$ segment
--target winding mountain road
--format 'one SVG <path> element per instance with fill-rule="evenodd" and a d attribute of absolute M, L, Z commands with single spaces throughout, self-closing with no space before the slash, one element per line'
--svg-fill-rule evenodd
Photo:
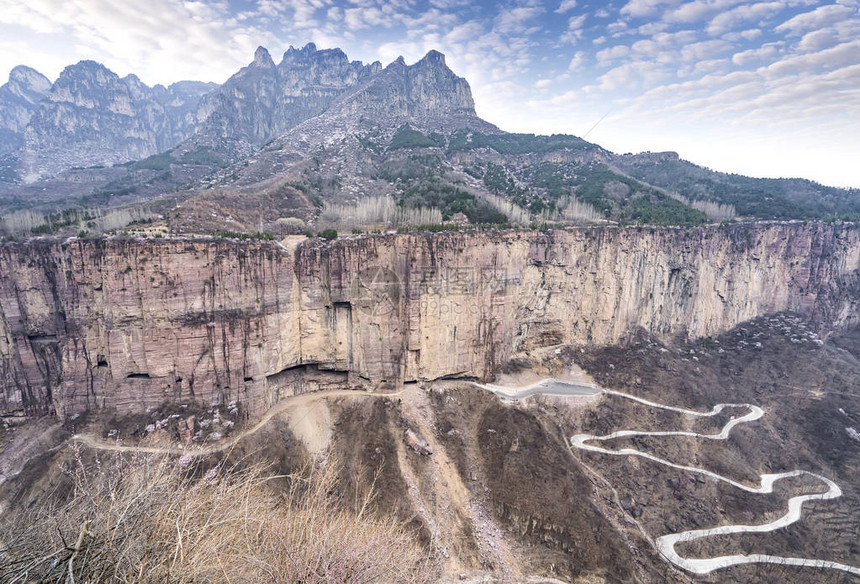
<path fill-rule="evenodd" d="M 630 448 L 612 450 L 593 444 L 620 438 L 636 436 L 682 436 L 704 439 L 725 440 L 736 425 L 761 419 L 765 412 L 761 407 L 743 403 L 728 403 L 716 405 L 707 413 L 661 404 L 617 391 L 601 389 L 591 384 L 574 384 L 552 379 L 547 379 L 523 388 L 504 388 L 497 386 L 475 384 L 504 397 L 512 398 L 543 393 L 542 388 L 548 388 L 551 395 L 586 395 L 589 387 L 595 393 L 613 395 L 649 406 L 696 417 L 712 417 L 727 408 L 741 408 L 749 411 L 744 415 L 731 418 L 717 435 L 680 431 L 649 431 L 623 430 L 600 436 L 589 434 L 576 434 L 570 438 L 571 446 L 577 449 L 617 456 L 638 456 L 677 469 L 706 476 L 751 493 L 772 494 L 775 483 L 786 478 L 807 475 L 821 481 L 827 490 L 823 492 L 795 496 L 788 500 L 786 513 L 775 520 L 761 525 L 726 525 L 708 529 L 699 529 L 660 536 L 654 540 L 656 549 L 667 561 L 689 572 L 703 574 L 737 565 L 763 563 L 832 569 L 860 576 L 860 568 L 832 561 L 761 554 L 742 554 L 721 556 L 710 558 L 686 558 L 677 553 L 675 546 L 680 543 L 721 535 L 744 533 L 768 533 L 787 526 L 801 519 L 803 504 L 808 501 L 834 499 L 843 495 L 840 487 L 831 480 L 818 474 L 803 470 L 761 475 L 759 486 L 746 485 L 705 469 L 676 464 L 645 452 Z M 571 386 L 566 393 L 563 388 L 564 384 Z"/>

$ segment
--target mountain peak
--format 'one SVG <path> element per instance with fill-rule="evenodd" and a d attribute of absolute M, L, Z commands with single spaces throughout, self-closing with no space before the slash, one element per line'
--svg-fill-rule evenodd
<path fill-rule="evenodd" d="M 27 66 L 19 65 L 12 69 L 10 73 L 8 82 L 4 87 L 10 92 L 31 102 L 37 101 L 46 94 L 50 90 L 51 84 L 50 80 L 39 72 Z"/>
<path fill-rule="evenodd" d="M 284 54 L 284 58 L 291 57 L 295 57 L 300 56 L 305 57 L 317 52 L 317 48 L 314 42 L 310 42 L 300 49 L 295 48 L 292 44 Z"/>
<path fill-rule="evenodd" d="M 418 63 L 433 64 L 439 64 L 446 65 L 445 56 L 444 54 L 436 50 L 429 50 L 426 54 Z"/>
<path fill-rule="evenodd" d="M 50 87 L 50 81 L 42 74 L 33 68 L 23 65 L 18 65 L 11 70 L 9 76 L 9 81 L 14 82 L 31 84 L 35 84 L 47 91 Z"/>
<path fill-rule="evenodd" d="M 8 82 L 0 87 L 0 156 L 21 147 L 23 143 L 23 132 L 38 104 L 50 92 L 51 82 L 45 76 L 30 67 L 22 66 L 17 66 L 10 72 Z"/>
<path fill-rule="evenodd" d="M 104 83 L 109 79 L 118 81 L 120 79 L 118 75 L 99 62 L 92 60 L 82 60 L 77 63 L 65 67 L 61 73 L 57 81 L 58 84 L 66 83 L 70 80 L 83 78 L 92 79 L 98 79 L 100 83 Z"/>
<path fill-rule="evenodd" d="M 387 69 L 399 69 L 401 68 L 406 69 L 407 65 L 403 56 L 399 56 L 385 68 Z"/>
<path fill-rule="evenodd" d="M 252 66 L 264 68 L 274 68 L 275 64 L 270 54 L 266 48 L 262 46 L 258 46 L 255 52 L 254 56 L 254 60 Z"/>

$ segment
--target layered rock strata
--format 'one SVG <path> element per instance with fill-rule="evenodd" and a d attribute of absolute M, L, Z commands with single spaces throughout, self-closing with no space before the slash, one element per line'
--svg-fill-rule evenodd
<path fill-rule="evenodd" d="M 799 312 L 824 331 L 857 321 L 860 296 L 860 228 L 808 223 L 688 229 L 593 228 L 543 234 L 525 231 L 360 236 L 328 243 L 313 238 L 290 249 L 275 243 L 216 240 L 96 240 L 2 245 L 0 254 L 0 410 L 4 415 L 73 414 L 96 407 L 132 411 L 166 402 L 242 403 L 248 412 L 260 412 L 288 394 L 338 386 L 396 388 L 405 382 L 450 377 L 491 378 L 499 365 L 535 351 L 568 344 L 621 343 L 642 328 L 655 335 L 711 336 L 759 315 L 786 310 Z"/>

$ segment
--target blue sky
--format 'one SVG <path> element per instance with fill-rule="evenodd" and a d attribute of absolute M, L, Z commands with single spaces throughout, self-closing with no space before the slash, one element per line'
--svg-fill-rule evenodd
<path fill-rule="evenodd" d="M 470 81 L 480 115 L 505 130 L 542 133 L 564 132 L 583 136 L 617 152 L 675 150 L 685 158 L 714 169 L 760 176 L 801 176 L 829 184 L 860 187 L 860 0 L 763 0 L 621 0 L 613 2 L 578 0 L 475 2 L 460 0 L 234 0 L 216 1 L 146 0 L 0 0 L 0 79 L 16 64 L 29 64 L 54 79 L 65 65 L 87 58 L 98 60 L 122 75 L 134 72 L 149 84 L 195 79 L 221 82 L 251 59 L 257 45 L 266 45 L 277 62 L 286 47 L 314 41 L 319 48 L 342 47 L 353 60 L 390 62 L 401 54 L 412 63 L 432 48 L 445 52 L 450 68 Z"/>

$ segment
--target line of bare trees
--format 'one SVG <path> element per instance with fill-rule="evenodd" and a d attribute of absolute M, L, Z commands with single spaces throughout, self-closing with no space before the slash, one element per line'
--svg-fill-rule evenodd
<path fill-rule="evenodd" d="M 385 196 L 376 196 L 363 199 L 353 205 L 347 205 L 325 202 L 320 219 L 322 223 L 335 225 L 346 228 L 378 226 L 383 227 L 393 227 L 442 223 L 442 215 L 440 209 L 423 207 L 415 208 L 406 208 L 399 206 L 393 198 Z"/>
<path fill-rule="evenodd" d="M 692 200 L 676 192 L 666 191 L 666 194 L 672 198 L 686 205 L 702 212 L 712 221 L 721 221 L 734 219 L 737 214 L 734 206 L 730 204 L 723 204 L 708 200 Z"/>
<path fill-rule="evenodd" d="M 82 209 L 74 209 L 56 213 L 47 213 L 31 210 L 22 210 L 14 212 L 0 218 L 0 234 L 11 236 L 17 236 L 35 233 L 51 233 L 63 227 L 71 227 L 92 232 L 106 232 L 124 227 L 135 221 L 145 220 L 151 217 L 151 210 L 146 206 L 109 209 L 90 208 Z"/>

